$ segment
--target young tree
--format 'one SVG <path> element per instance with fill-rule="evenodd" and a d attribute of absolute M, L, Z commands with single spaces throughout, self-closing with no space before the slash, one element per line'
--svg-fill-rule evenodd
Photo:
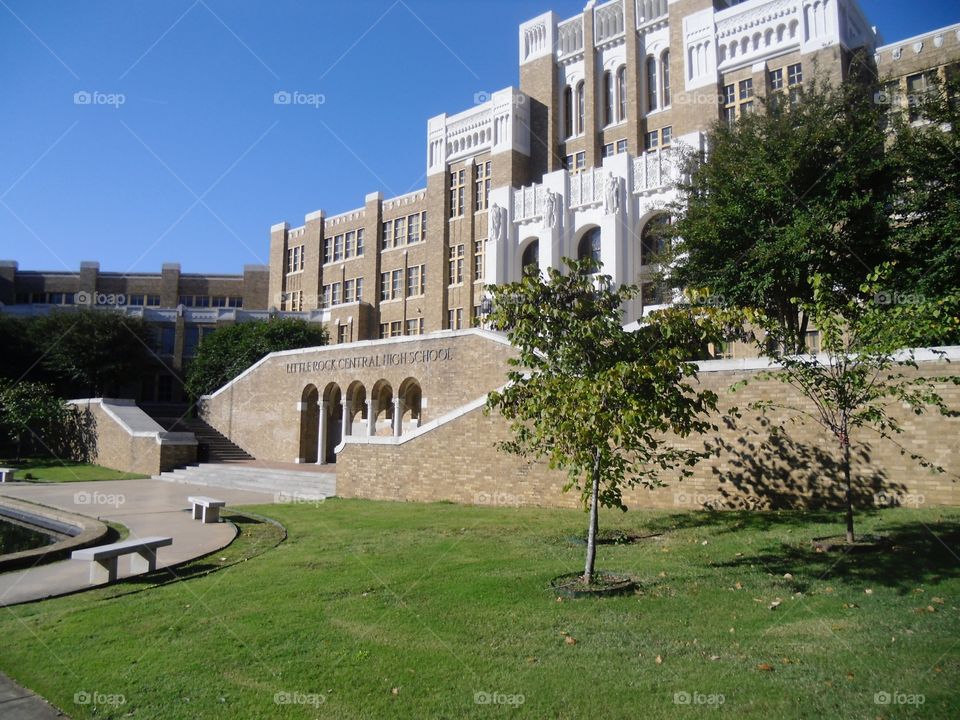
<path fill-rule="evenodd" d="M 840 455 L 845 495 L 846 542 L 854 543 L 854 518 L 851 458 L 851 432 L 868 429 L 887 441 L 904 431 L 893 409 L 899 403 L 917 415 L 932 407 L 946 416 L 960 414 L 948 408 L 937 390 L 938 383 L 960 385 L 960 377 L 919 375 L 907 371 L 919 369 L 912 346 L 917 338 L 934 337 L 960 329 L 960 294 L 929 301 L 916 297 L 906 303 L 890 306 L 883 297 L 882 287 L 893 266 L 885 264 L 870 274 L 855 296 L 833 285 L 825 275 L 815 274 L 811 281 L 812 300 L 798 302 L 801 309 L 815 324 L 821 334 L 821 354 L 794 354 L 782 325 L 762 313 L 750 315 L 750 320 L 764 329 L 768 335 L 759 345 L 778 368 L 758 375 L 758 379 L 774 378 L 794 388 L 807 404 L 768 400 L 751 403 L 749 407 L 763 412 L 775 408 L 792 412 L 792 421 L 817 423 L 833 437 Z M 941 473 L 943 468 L 901 446 L 901 450 L 923 465 Z M 750 382 L 744 379 L 735 389 Z"/>
<path fill-rule="evenodd" d="M 326 345 L 328 341 L 327 331 L 321 326 L 296 319 L 273 319 L 266 322 L 247 322 L 221 328 L 204 338 L 199 347 L 196 355 L 187 368 L 185 386 L 190 396 L 196 399 L 217 389 L 227 383 L 270 352 Z"/>
<path fill-rule="evenodd" d="M 887 211 L 892 185 L 892 173 L 883 151 L 885 135 L 880 127 L 881 107 L 873 103 L 871 88 L 851 81 L 836 87 L 814 81 L 805 84 L 803 93 L 790 101 L 781 94 L 759 99 L 760 111 L 743 115 L 734 125 L 718 124 L 709 132 L 707 159 L 689 153 L 684 159 L 680 195 L 672 210 L 677 219 L 669 233 L 675 238 L 670 278 L 681 287 L 706 288 L 733 307 L 756 307 L 779 324 L 790 349 L 802 350 L 808 319 L 797 299 L 810 301 L 810 278 L 817 273 L 829 276 L 833 285 L 855 290 L 874 266 L 889 258 Z"/>
<path fill-rule="evenodd" d="M 568 261 L 569 275 L 552 268 L 546 281 L 535 268 L 518 283 L 493 287 L 492 327 L 506 332 L 518 353 L 504 389 L 488 396 L 488 409 L 498 410 L 509 422 L 515 438 L 500 445 L 503 450 L 525 456 L 548 459 L 551 467 L 566 469 L 570 480 L 563 490 L 577 489 L 590 513 L 583 583 L 593 583 L 599 506 L 624 509 L 622 489 L 640 484 L 649 487 L 663 485 L 661 474 L 674 470 L 687 477 L 692 466 L 708 453 L 676 446 L 670 440 L 709 430 L 707 415 L 717 407 L 715 393 L 695 390 L 696 365 L 689 361 L 690 347 L 698 347 L 709 332 L 706 325 L 674 311 L 634 333 L 622 329 L 621 305 L 636 294 L 637 287 L 612 288 L 610 277 L 597 275 L 594 261 Z"/>

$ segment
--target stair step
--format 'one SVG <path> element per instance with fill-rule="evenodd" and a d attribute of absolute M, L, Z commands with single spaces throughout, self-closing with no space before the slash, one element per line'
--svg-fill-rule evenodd
<path fill-rule="evenodd" d="M 218 487 L 274 493 L 284 493 L 294 497 L 298 495 L 308 498 L 319 495 L 328 497 L 336 495 L 336 475 L 332 473 L 302 472 L 288 470 L 237 465 L 225 465 L 213 463 L 203 463 L 182 468 L 155 476 L 156 479 L 182 484 L 189 483 L 203 486 Z"/>

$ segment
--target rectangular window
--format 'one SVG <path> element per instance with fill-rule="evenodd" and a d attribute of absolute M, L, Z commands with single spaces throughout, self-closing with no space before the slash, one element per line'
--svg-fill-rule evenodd
<path fill-rule="evenodd" d="M 617 141 L 617 145 L 616 150 L 617 154 L 623 154 L 628 152 L 628 142 L 626 139 L 622 139 Z"/>
<path fill-rule="evenodd" d="M 464 244 L 455 246 L 451 247 L 449 251 L 448 272 L 448 285 L 462 284 L 463 280 Z"/>
<path fill-rule="evenodd" d="M 287 273 L 293 272 L 293 249 L 288 247 L 287 254 Z"/>
<path fill-rule="evenodd" d="M 424 322 L 423 318 L 417 318 L 417 319 L 406 320 L 406 334 L 410 336 L 423 335 L 423 326 Z"/>
<path fill-rule="evenodd" d="M 412 244 L 420 242 L 420 215 L 418 214 L 407 217 L 407 244 Z"/>
<path fill-rule="evenodd" d="M 602 157 L 605 158 L 613 156 L 614 152 L 614 144 L 610 143 L 604 145 L 602 149 Z"/>
<path fill-rule="evenodd" d="M 402 325 L 401 321 L 392 321 L 390 327 L 391 337 L 398 337 L 402 335 Z"/>
<path fill-rule="evenodd" d="M 355 252 L 356 256 L 363 256 L 364 252 L 364 230 L 365 229 L 361 228 L 356 231 L 356 248 Z"/>
<path fill-rule="evenodd" d="M 574 169 L 574 155 L 568 155 L 565 159 L 565 169 L 570 170 Z"/>
<path fill-rule="evenodd" d="M 425 211 L 421 213 L 421 239 L 425 242 L 427 238 L 427 212 Z"/>
<path fill-rule="evenodd" d="M 789 65 L 787 69 L 788 84 L 791 86 L 801 84 L 803 80 L 802 67 L 801 63 Z"/>
<path fill-rule="evenodd" d="M 736 98 L 735 91 L 735 86 L 732 84 L 724 86 L 723 92 L 724 102 L 727 106 L 728 105 L 735 103 Z"/>
<path fill-rule="evenodd" d="M 659 132 L 655 130 L 646 133 L 645 138 L 645 149 L 648 151 L 653 150 L 657 148 L 659 143 Z"/>
<path fill-rule="evenodd" d="M 463 216 L 465 213 L 464 199 L 465 181 L 465 170 L 451 172 L 451 199 L 450 216 L 451 218 Z"/>
<path fill-rule="evenodd" d="M 407 268 L 407 297 L 423 295 L 423 287 L 421 283 L 421 266 L 412 266 Z"/>
<path fill-rule="evenodd" d="M 491 184 L 491 161 L 477 163 L 475 167 L 475 210 L 480 211 L 484 210 L 488 207 L 489 201 L 489 195 Z"/>
<path fill-rule="evenodd" d="M 485 248 L 486 240 L 474 241 L 474 281 L 483 281 L 484 275 Z"/>
<path fill-rule="evenodd" d="M 193 307 L 194 301 L 193 296 L 185 295 L 180 295 L 178 304 L 187 307 Z"/>
<path fill-rule="evenodd" d="M 585 167 L 585 152 L 578 152 L 576 155 L 576 170 L 583 170 Z"/>
<path fill-rule="evenodd" d="M 661 59 L 661 70 L 663 82 L 663 101 L 664 107 L 669 107 L 671 104 L 671 88 L 670 65 L 670 54 L 668 49 L 664 53 Z"/>
<path fill-rule="evenodd" d="M 344 252 L 345 258 L 350 258 L 354 256 L 355 248 L 355 238 L 356 234 L 354 231 L 350 231 L 345 234 Z"/>
<path fill-rule="evenodd" d="M 343 260 L 344 242 L 344 235 L 336 235 L 334 241 L 334 262 L 338 262 Z"/>
<path fill-rule="evenodd" d="M 323 260 L 324 264 L 332 262 L 333 258 L 333 239 L 330 237 L 326 237 L 324 240 L 324 249 Z"/>
<path fill-rule="evenodd" d="M 754 105 L 753 101 L 748 101 L 740 104 L 740 110 L 741 116 L 748 115 L 752 113 L 754 109 Z"/>
<path fill-rule="evenodd" d="M 930 73 L 919 73 L 906 77 L 908 115 L 909 121 L 914 122 L 923 119 L 922 112 L 922 105 L 931 88 Z"/>
<path fill-rule="evenodd" d="M 380 275 L 380 302 L 391 300 L 390 285 L 390 272 L 382 272 Z"/>
<path fill-rule="evenodd" d="M 736 119 L 736 109 L 734 106 L 723 108 L 723 118 L 727 125 L 732 127 L 735 123 Z"/>
<path fill-rule="evenodd" d="M 783 69 L 777 69 L 769 72 L 769 82 L 771 91 L 777 91 L 783 88 Z"/>
<path fill-rule="evenodd" d="M 394 229 L 393 248 L 405 244 L 406 239 L 406 218 L 404 217 L 394 219 Z"/>
<path fill-rule="evenodd" d="M 194 302 L 194 307 L 210 307 L 210 296 L 196 296 Z"/>
<path fill-rule="evenodd" d="M 389 249 L 392 238 L 393 229 L 392 221 L 383 221 L 381 240 L 381 251 Z"/>
<path fill-rule="evenodd" d="M 228 297 L 228 307 L 233 308 L 239 309 L 243 307 L 243 297 Z M 159 306 L 159 301 L 157 303 Z"/>
<path fill-rule="evenodd" d="M 338 326 L 338 338 L 337 340 L 338 344 L 343 344 L 349 342 L 349 326 L 342 324 Z"/>
<path fill-rule="evenodd" d="M 176 329 L 174 326 L 162 326 L 160 334 L 160 353 L 166 355 L 172 355 L 175 349 Z"/>
<path fill-rule="evenodd" d="M 753 82 L 752 78 L 750 78 L 739 81 L 739 100 L 745 100 L 751 98 L 753 95 Z"/>
<path fill-rule="evenodd" d="M 664 147 L 670 146 L 672 139 L 672 126 L 667 126 L 661 129 L 661 146 Z"/>
<path fill-rule="evenodd" d="M 339 305 L 341 302 L 341 285 L 340 281 L 332 284 L 331 303 L 333 305 Z"/>
<path fill-rule="evenodd" d="M 402 298 L 402 270 L 398 269 L 391 272 L 391 286 L 392 296 L 394 299 L 398 299 Z"/>
<path fill-rule="evenodd" d="M 128 295 L 128 301 L 129 305 L 134 306 L 144 306 L 145 297 L 141 294 Z"/>
<path fill-rule="evenodd" d="M 462 329 L 462 308 L 448 309 L 448 329 L 455 330 Z"/>
<path fill-rule="evenodd" d="M 379 329 L 379 339 L 385 339 L 389 337 L 389 323 L 381 323 Z"/>
<path fill-rule="evenodd" d="M 212 306 L 219 308 L 226 307 L 226 297 L 222 296 L 216 296 L 212 298 Z"/>
<path fill-rule="evenodd" d="M 184 328 L 183 357 L 192 357 L 196 354 L 196 350 L 200 341 L 200 328 L 195 326 L 188 326 Z"/>
<path fill-rule="evenodd" d="M 345 280 L 343 286 L 343 301 L 345 304 L 354 302 L 354 295 L 355 281 L 351 279 L 352 280 Z"/>
<path fill-rule="evenodd" d="M 363 278 L 356 278 L 355 284 L 356 288 L 355 295 L 356 302 L 362 302 L 363 298 Z"/>

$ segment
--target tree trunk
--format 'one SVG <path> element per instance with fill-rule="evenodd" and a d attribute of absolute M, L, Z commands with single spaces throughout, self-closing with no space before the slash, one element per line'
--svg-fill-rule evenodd
<path fill-rule="evenodd" d="M 598 525 L 598 494 L 600 474 L 600 451 L 596 450 L 591 482 L 591 496 L 589 512 L 589 523 L 587 541 L 587 547 L 585 567 L 583 578 L 585 584 L 590 585 L 593 579 L 596 550 L 596 540 Z"/>
<path fill-rule="evenodd" d="M 848 544 L 854 543 L 853 506 L 852 493 L 852 488 L 850 462 L 850 448 L 849 437 L 845 434 L 842 441 L 844 455 L 843 462 L 846 487 L 846 540 Z"/>

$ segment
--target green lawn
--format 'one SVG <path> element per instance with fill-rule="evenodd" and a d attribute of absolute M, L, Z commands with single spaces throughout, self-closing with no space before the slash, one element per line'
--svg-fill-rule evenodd
<path fill-rule="evenodd" d="M 859 529 L 885 530 L 895 537 L 894 551 L 878 556 L 830 556 L 809 551 L 810 538 L 840 532 L 839 515 L 789 513 L 602 513 L 600 523 L 658 537 L 600 548 L 598 567 L 634 573 L 644 585 L 637 595 L 599 600 L 558 600 L 544 589 L 553 576 L 579 568 L 584 549 L 566 540 L 585 526 L 585 514 L 574 511 L 470 507 L 332 500 L 318 506 L 288 505 L 255 508 L 287 525 L 288 540 L 253 558 L 254 527 L 223 553 L 194 563 L 192 579 L 151 588 L 143 581 L 11 609 L 0 615 L 0 669 L 52 700 L 74 718 L 477 718 L 513 716 L 535 718 L 847 718 L 960 717 L 960 560 L 960 509 L 894 509 L 859 518 Z M 99 692 L 100 705 L 76 704 L 75 694 Z M 896 697 L 900 705 L 874 702 L 882 692 Z"/>
<path fill-rule="evenodd" d="M 17 468 L 15 481 L 42 482 L 82 482 L 93 481 L 138 479 L 150 476 L 140 474 L 123 472 L 97 465 L 52 459 L 35 459 L 31 458 L 18 460 L 0 460 L 0 466 Z"/>

